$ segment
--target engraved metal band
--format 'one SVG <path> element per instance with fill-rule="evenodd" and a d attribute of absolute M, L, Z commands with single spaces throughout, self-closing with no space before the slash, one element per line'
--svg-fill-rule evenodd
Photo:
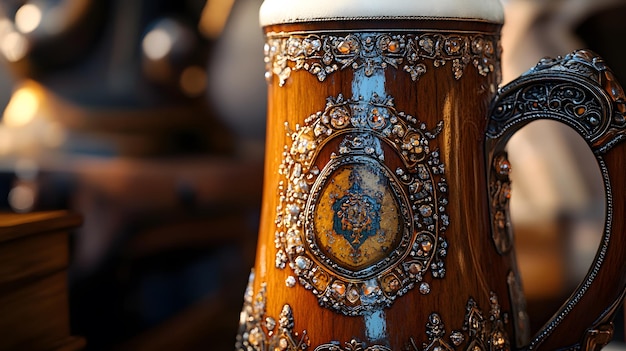
<path fill-rule="evenodd" d="M 391 68 L 407 72 L 413 81 L 417 81 L 427 70 L 426 62 L 430 61 L 433 67 L 443 67 L 450 63 L 452 73 L 457 80 L 461 78 L 467 66 L 474 66 L 479 74 L 485 76 L 495 73 L 499 82 L 500 69 L 499 65 L 501 48 L 498 35 L 482 33 L 422 31 L 402 32 L 388 30 L 380 32 L 375 31 L 359 32 L 344 31 L 333 33 L 329 31 L 322 33 L 310 32 L 288 33 L 268 33 L 265 46 L 266 79 L 270 80 L 273 74 L 278 77 L 280 86 L 284 85 L 292 72 L 302 70 L 314 75 L 321 81 L 334 72 L 345 69 L 358 69 L 363 68 L 366 76 L 372 75 L 375 70 Z"/>

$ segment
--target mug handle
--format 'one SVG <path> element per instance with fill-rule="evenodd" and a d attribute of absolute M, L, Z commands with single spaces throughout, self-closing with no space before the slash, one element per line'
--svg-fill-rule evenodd
<path fill-rule="evenodd" d="M 605 223 L 600 245 L 586 277 L 569 298 L 522 350 L 599 350 L 612 339 L 612 320 L 626 293 L 626 143 L 621 142 L 626 138 L 626 96 L 611 71 L 597 54 L 587 50 L 581 50 L 555 59 L 543 59 L 532 69 L 499 90 L 491 105 L 485 140 L 488 170 L 487 178 L 491 196 L 492 236 L 499 252 L 506 255 L 512 242 L 508 209 L 508 163 L 504 149 L 511 136 L 526 124 L 539 119 L 557 120 L 576 130 L 592 150 L 602 174 L 606 196 Z"/>

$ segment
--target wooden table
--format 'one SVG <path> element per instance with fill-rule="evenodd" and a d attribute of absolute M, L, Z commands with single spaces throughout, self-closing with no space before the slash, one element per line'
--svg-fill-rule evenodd
<path fill-rule="evenodd" d="M 81 224 L 82 218 L 78 215 L 64 211 L 52 211 L 23 214 L 0 213 L 0 331 L 1 336 L 0 350 L 45 350 L 70 351 L 82 349 L 85 345 L 85 340 L 79 337 L 72 337 L 70 331 L 67 280 L 67 271 L 69 255 L 68 242 L 68 232 Z"/>

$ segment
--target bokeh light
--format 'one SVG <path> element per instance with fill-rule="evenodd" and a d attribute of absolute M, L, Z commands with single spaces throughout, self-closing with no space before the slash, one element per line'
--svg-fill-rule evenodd
<path fill-rule="evenodd" d="M 12 188 L 8 195 L 8 200 L 9 204 L 14 211 L 19 212 L 27 212 L 33 209 L 35 202 L 36 193 L 34 189 L 30 186 L 23 184 L 19 184 Z"/>
<path fill-rule="evenodd" d="M 19 89 L 14 93 L 5 110 L 3 116 L 3 121 L 6 126 L 11 127 L 17 127 L 25 125 L 34 119 L 39 109 L 40 103 L 40 99 L 37 92 L 26 86 Z"/>
<path fill-rule="evenodd" d="M 41 23 L 43 15 L 41 9 L 37 5 L 33 4 L 25 4 L 19 8 L 15 15 L 15 25 L 17 29 L 22 33 L 27 34 L 32 32 L 39 27 Z"/>
<path fill-rule="evenodd" d="M 204 68 L 199 66 L 189 66 L 182 71 L 180 78 L 180 88 L 186 95 L 191 96 L 197 96 L 201 94 L 205 91 L 206 85 L 206 72 Z"/>
<path fill-rule="evenodd" d="M 155 28 L 148 33 L 144 38 L 142 44 L 142 48 L 144 53 L 149 59 L 154 60 L 159 60 L 163 58 L 169 54 L 172 49 L 173 42 L 172 38 L 167 30 L 163 28 Z"/>

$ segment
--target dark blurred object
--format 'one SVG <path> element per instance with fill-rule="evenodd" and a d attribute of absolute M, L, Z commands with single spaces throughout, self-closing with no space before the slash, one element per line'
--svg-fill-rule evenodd
<path fill-rule="evenodd" d="M 227 349 L 231 347 L 236 333 L 242 294 L 254 256 L 260 199 L 262 163 L 238 162 L 230 160 L 189 158 L 177 160 L 101 160 L 83 161 L 75 167 L 70 164 L 58 165 L 71 171 L 65 173 L 60 170 L 42 177 L 47 189 L 55 189 L 54 183 L 66 183 L 63 177 L 71 177 L 75 186 L 74 206 L 85 211 L 85 221 L 74 243 L 76 255 L 73 267 L 72 320 L 76 332 L 87 337 L 89 351 L 119 348 L 131 350 L 166 350 Z"/>
<path fill-rule="evenodd" d="M 9 0 L 0 3 L 0 39 L 2 43 L 0 50 L 5 58 L 16 72 L 24 76 L 36 77 L 80 62 L 95 46 L 102 34 L 107 18 L 110 14 L 109 3 L 105 1 L 89 0 L 37 1 Z"/>
<path fill-rule="evenodd" d="M 212 101 L 224 123 L 229 126 L 242 142 L 237 145 L 238 150 L 247 154 L 257 155 L 261 159 L 264 154 L 265 128 L 267 105 L 267 85 L 264 76 L 265 72 L 264 51 L 264 36 L 259 27 L 258 21 L 259 7 L 262 0 L 240 0 L 233 3 L 231 14 L 224 26 L 221 35 L 217 37 L 212 47 L 208 72 L 210 77 L 208 84 L 207 97 Z M 203 16 L 203 22 L 208 23 L 221 22 L 210 16 Z M 230 0 L 210 0 L 209 3 L 228 3 Z"/>
<path fill-rule="evenodd" d="M 623 57 L 626 57 L 626 48 L 623 44 L 623 41 L 626 36 L 626 8 L 626 2 L 621 0 L 615 2 L 613 5 L 605 7 L 588 15 L 575 29 L 576 35 L 585 42 L 585 46 L 601 55 L 612 68 L 615 74 L 620 82 L 626 82 L 626 62 Z"/>
<path fill-rule="evenodd" d="M 249 143 L 239 137 L 263 133 L 265 106 L 255 106 L 255 95 L 265 96 L 249 81 L 258 81 L 263 88 L 262 36 L 255 21 L 260 1 L 244 1 L 244 7 L 255 13 L 253 22 L 247 21 L 245 29 L 227 23 L 231 9 L 237 7 L 233 0 L 15 0 L 0 3 L 0 53 L 17 80 L 0 124 L 0 195 L 6 200 L 2 207 L 24 212 L 67 207 L 84 215 L 84 224 L 71 236 L 70 299 L 72 333 L 86 337 L 88 350 L 161 350 L 230 349 L 234 343 L 243 293 L 255 253 L 262 174 L 262 143 Z M 226 28 L 237 37 L 250 37 L 245 31 L 251 28 L 258 39 L 250 50 L 258 54 L 258 76 L 247 73 L 240 64 L 251 59 L 246 54 L 236 53 L 240 65 L 209 88 L 208 66 L 218 72 L 225 56 L 228 64 L 231 45 L 221 31 Z M 222 97 L 210 98 L 207 89 L 222 89 L 236 79 L 239 89 L 235 108 L 243 105 L 255 114 L 244 115 L 223 104 Z M 63 28 L 49 31 L 54 21 Z M 238 123 L 231 123 L 235 113 Z"/>
<path fill-rule="evenodd" d="M 205 1 L 140 0 L 136 1 L 74 0 L 4 1 L 0 7 L 0 52 L 19 79 L 30 79 L 40 85 L 41 99 L 47 101 L 48 118 L 54 120 L 67 133 L 67 142 L 59 144 L 55 149 L 66 152 L 84 152 L 117 155 L 148 156 L 194 152 L 229 153 L 232 149 L 233 141 L 229 131 L 219 121 L 205 97 L 207 83 L 206 68 L 212 41 L 201 34 L 198 28 Z M 90 142 L 93 136 L 98 142 Z"/>
<path fill-rule="evenodd" d="M 81 350 L 85 344 L 85 339 L 70 336 L 67 279 L 67 271 L 69 254 L 68 243 L 68 233 L 81 223 L 80 216 L 62 211 L 21 214 L 0 213 L 0 311 L 0 329 L 3 335 L 0 344 L 0 350 L 25 350 L 40 351 L 49 350 L 68 351 Z"/>

